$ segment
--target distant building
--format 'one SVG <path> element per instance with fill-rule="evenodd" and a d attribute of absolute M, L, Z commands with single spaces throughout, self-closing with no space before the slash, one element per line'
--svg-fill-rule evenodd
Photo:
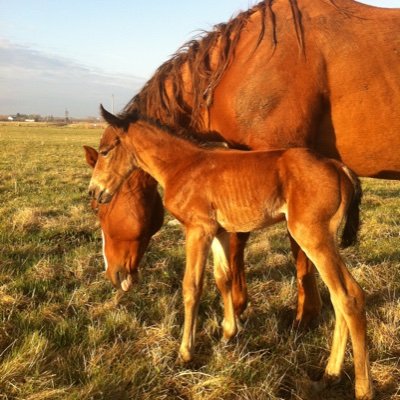
<path fill-rule="evenodd" d="M 10 116 L 6 119 L 9 121 L 14 121 L 14 118 L 11 116 Z"/>

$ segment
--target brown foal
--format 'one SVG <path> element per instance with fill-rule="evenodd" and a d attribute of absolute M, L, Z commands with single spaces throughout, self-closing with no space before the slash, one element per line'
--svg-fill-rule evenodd
<path fill-rule="evenodd" d="M 161 198 L 156 188 L 156 181 L 141 169 L 135 169 L 123 183 L 113 197 L 110 203 L 104 204 L 99 203 L 96 199 L 92 199 L 91 206 L 98 218 L 101 226 L 103 255 L 105 266 L 106 276 L 116 289 L 127 291 L 137 282 L 139 264 L 148 246 L 150 239 L 162 226 L 164 214 L 164 210 Z M 244 303 L 243 297 L 246 293 L 246 287 L 242 288 L 237 287 L 242 280 L 237 277 L 242 273 L 234 268 L 239 263 L 235 262 L 226 266 L 226 259 L 220 257 L 221 249 L 216 244 L 213 248 L 214 268 L 215 277 L 221 292 L 224 294 L 223 288 L 230 285 L 232 292 L 233 309 L 239 325 Z M 88 146 L 84 146 L 86 161 L 94 169 L 98 159 L 98 151 Z M 227 283 L 228 275 L 224 272 L 230 267 L 231 275 Z M 236 286 L 232 283 L 236 274 Z M 234 239 L 238 236 L 234 235 L 227 240 Z M 226 253 L 230 249 L 224 244 Z"/>
<path fill-rule="evenodd" d="M 358 179 L 348 168 L 336 160 L 324 158 L 305 148 L 293 148 L 285 150 L 244 152 L 236 150 L 204 149 L 174 134 L 153 121 L 144 118 L 132 117 L 129 123 L 103 110 L 103 117 L 115 128 L 106 130 L 100 142 L 100 157 L 95 167 L 89 189 L 99 203 L 109 202 L 127 175 L 137 166 L 147 172 L 164 188 L 165 194 L 164 202 L 166 207 L 185 227 L 186 241 L 186 267 L 183 283 L 185 318 L 180 354 L 184 361 L 190 361 L 193 356 L 196 322 L 206 260 L 211 246 L 218 248 L 222 265 L 227 263 L 223 237 L 229 232 L 249 232 L 285 220 L 293 240 L 314 264 L 329 290 L 336 317 L 331 353 L 325 371 L 323 382 L 339 379 L 343 362 L 348 333 L 350 334 L 353 349 L 357 399 L 373 399 L 373 392 L 366 340 L 366 321 L 364 293 L 349 272 L 339 253 L 336 241 L 340 225 L 346 220 L 343 237 L 347 245 L 356 239 L 359 221 L 358 215 L 361 192 Z M 224 279 L 225 285 L 222 289 L 225 312 L 223 328 L 224 337 L 228 339 L 236 333 L 237 328 L 233 308 L 229 280 Z M 221 268 L 221 274 L 230 272 Z"/>

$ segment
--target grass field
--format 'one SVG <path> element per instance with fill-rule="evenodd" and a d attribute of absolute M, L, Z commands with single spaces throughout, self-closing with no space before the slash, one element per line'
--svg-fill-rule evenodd
<path fill-rule="evenodd" d="M 180 284 L 184 263 L 183 238 L 179 227 L 166 225 L 154 239 L 143 263 L 140 286 L 120 299 L 104 277 L 100 234 L 95 217 L 89 209 L 87 195 L 90 170 L 84 161 L 83 144 L 96 146 L 101 133 L 99 129 L 59 127 L 0 125 L 0 399 L 40 400 L 45 399 L 146 399 L 150 400 L 191 399 L 195 400 L 238 399 L 259 400 L 268 399 L 318 399 L 307 393 L 308 377 L 317 378 L 322 372 L 329 352 L 334 316 L 326 288 L 320 283 L 324 305 L 322 316 L 316 327 L 304 333 L 290 328 L 296 300 L 296 289 L 293 264 L 283 223 L 253 235 L 246 254 L 250 300 L 243 331 L 230 345 L 220 345 L 221 304 L 209 268 L 201 306 L 195 362 L 187 367 L 176 362 L 183 318 Z M 372 369 L 378 400 L 400 399 L 400 182 L 363 180 L 364 195 L 362 207 L 363 224 L 360 245 L 344 252 L 349 268 L 367 293 L 368 328 Z M 348 345 L 343 381 L 337 386 L 322 393 L 320 399 L 353 399 L 354 377 L 350 350 Z"/>

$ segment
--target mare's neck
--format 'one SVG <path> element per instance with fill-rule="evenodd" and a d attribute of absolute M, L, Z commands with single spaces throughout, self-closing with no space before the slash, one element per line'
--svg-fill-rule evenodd
<path fill-rule="evenodd" d="M 141 120 L 136 123 L 131 124 L 126 137 L 123 141 L 125 146 L 134 153 L 138 166 L 150 175 L 164 188 L 167 180 L 186 168 L 190 164 L 198 157 L 203 150 L 187 140 L 174 135 L 155 125 L 146 121 Z"/>

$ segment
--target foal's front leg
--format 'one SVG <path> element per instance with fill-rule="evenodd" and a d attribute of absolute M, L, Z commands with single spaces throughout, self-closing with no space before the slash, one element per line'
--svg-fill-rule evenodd
<path fill-rule="evenodd" d="M 225 231 L 221 231 L 214 239 L 211 246 L 213 255 L 214 269 L 214 275 L 216 283 L 222 297 L 224 306 L 224 318 L 222 323 L 223 333 L 223 338 L 222 340 L 226 342 L 236 335 L 238 330 L 236 317 L 235 314 L 235 306 L 233 296 L 233 287 L 234 271 L 230 268 L 229 261 L 229 244 L 230 234 Z"/>
<path fill-rule="evenodd" d="M 184 362 L 188 362 L 192 360 L 195 340 L 196 323 L 200 298 L 202 291 L 205 265 L 213 237 L 214 233 L 202 227 L 194 226 L 196 227 L 186 227 L 186 267 L 183 282 L 183 288 L 184 310 L 185 316 L 183 334 L 180 350 L 180 356 Z"/>

